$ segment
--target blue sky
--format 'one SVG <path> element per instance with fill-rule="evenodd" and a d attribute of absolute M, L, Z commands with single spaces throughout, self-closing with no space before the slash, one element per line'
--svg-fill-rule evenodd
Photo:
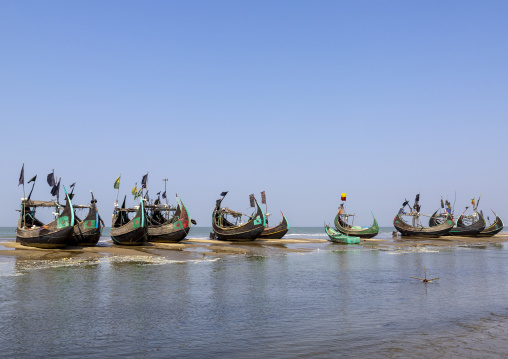
<path fill-rule="evenodd" d="M 481 193 L 483 210 L 493 209 L 508 221 L 506 146 L 508 100 L 508 3 L 504 1 L 425 1 L 350 1 L 85 1 L 4 1 L 0 3 L 0 116 L 2 123 L 0 147 L 4 172 L 0 182 L 4 189 L 1 226 L 15 226 L 22 186 L 15 188 L 23 161 L 27 178 L 39 174 L 33 198 L 49 199 L 45 177 L 53 168 L 66 186 L 77 181 L 76 202 L 85 203 L 92 188 L 108 226 L 116 194 L 112 182 L 122 173 L 120 193 L 127 194 L 148 170 L 151 193 L 163 188 L 162 179 L 168 177 L 168 193 L 178 193 L 200 226 L 209 226 L 212 208 L 221 191 L 231 191 L 224 204 L 248 212 L 248 194 L 266 190 L 270 212 L 284 211 L 292 226 L 318 226 L 333 220 L 342 192 L 348 192 L 348 208 L 359 216 L 360 224 L 369 224 L 372 210 L 382 225 L 390 225 L 403 200 L 421 192 L 422 212 L 431 213 L 438 207 L 441 196 L 453 199 L 457 192 L 457 208 L 462 208 Z"/>

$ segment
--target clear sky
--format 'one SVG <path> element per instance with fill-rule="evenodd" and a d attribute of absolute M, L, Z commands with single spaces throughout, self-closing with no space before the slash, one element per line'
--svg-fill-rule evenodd
<path fill-rule="evenodd" d="M 76 202 L 87 203 L 92 188 L 107 226 L 117 193 L 112 183 L 122 173 L 120 194 L 127 194 L 148 170 L 150 193 L 163 189 L 162 179 L 168 177 L 168 194 L 178 193 L 200 226 L 210 226 L 211 212 L 220 192 L 230 190 L 224 204 L 236 210 L 248 211 L 248 194 L 266 190 L 274 225 L 283 210 L 292 226 L 321 226 L 324 221 L 333 222 L 342 191 L 348 194 L 348 209 L 358 215 L 359 224 L 369 225 L 372 210 L 381 225 L 390 225 L 402 202 L 421 192 L 422 213 L 431 213 L 438 208 L 441 195 L 453 200 L 457 192 L 457 208 L 461 209 L 481 193 L 481 206 L 487 213 L 491 207 L 508 222 L 507 174 L 508 54 L 508 1 L 84 1 L 6 1 L 0 1 L 0 114 L 2 125 L 0 148 L 2 159 L 0 226 L 15 226 L 22 187 L 17 185 L 20 168 L 25 161 L 25 181 L 38 173 L 33 199 L 50 199 L 46 176 L 53 168 L 65 186 L 76 181 Z"/>

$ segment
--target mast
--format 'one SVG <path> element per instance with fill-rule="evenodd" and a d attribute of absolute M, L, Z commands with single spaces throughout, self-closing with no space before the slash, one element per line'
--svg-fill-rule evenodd
<path fill-rule="evenodd" d="M 117 193 L 117 196 L 115 206 L 116 207 L 118 206 L 119 190 L 121 179 L 121 172 L 119 178 Z M 93 198 L 93 193 L 92 196 Z"/>
<path fill-rule="evenodd" d="M 168 201 L 167 194 L 166 189 L 167 191 L 167 184 L 168 178 L 164 178 L 163 180 L 164 182 L 165 190 L 163 194 L 163 197 L 165 197 L 166 205 L 167 207 L 168 205 Z M 166 220 L 169 220 L 169 211 L 165 211 L 165 214 Z"/>
<path fill-rule="evenodd" d="M 166 202 L 166 206 L 168 203 L 167 194 L 166 190 L 166 186 L 168 179 L 169 178 L 165 178 L 163 179 L 165 187 L 164 195 Z"/>
<path fill-rule="evenodd" d="M 26 207 L 26 203 L 25 205 L 26 199 L 25 195 L 24 178 L 24 163 L 23 161 L 22 170 L 22 176 L 21 176 L 23 188 L 23 229 L 26 225 L 26 212 L 25 214 Z M 18 185 L 19 187 L 19 184 Z"/>
<path fill-rule="evenodd" d="M 143 175 L 142 182 L 142 199 L 144 199 L 145 194 L 143 189 L 146 189 L 147 193 L 148 191 L 147 187 L 148 177 L 148 172 L 149 174 L 148 170 L 147 173 L 144 177 Z"/>
<path fill-rule="evenodd" d="M 56 185 L 57 187 L 57 199 L 56 204 L 57 204 L 55 208 L 55 212 L 58 214 L 55 214 L 55 219 L 58 216 L 59 212 L 59 206 L 58 208 L 59 202 L 59 187 L 61 179 L 61 177 L 60 176 L 58 184 Z M 67 196 L 67 193 L 64 188 L 64 190 Z"/>
<path fill-rule="evenodd" d="M 61 176 L 59 179 L 57 190 L 57 203 L 59 203 L 59 184 L 60 186 Z"/>

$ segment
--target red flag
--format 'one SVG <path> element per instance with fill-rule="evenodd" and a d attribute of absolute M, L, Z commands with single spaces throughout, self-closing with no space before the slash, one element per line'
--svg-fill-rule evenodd
<path fill-rule="evenodd" d="M 255 207 L 255 199 L 254 194 L 250 194 L 252 195 L 249 195 L 250 202 L 250 206 L 253 207 Z"/>
<path fill-rule="evenodd" d="M 341 199 L 342 201 L 346 201 L 346 195 L 348 194 L 344 193 L 341 193 Z"/>
<path fill-rule="evenodd" d="M 266 200 L 265 191 L 261 192 L 261 194 L 262 204 L 266 204 Z"/>

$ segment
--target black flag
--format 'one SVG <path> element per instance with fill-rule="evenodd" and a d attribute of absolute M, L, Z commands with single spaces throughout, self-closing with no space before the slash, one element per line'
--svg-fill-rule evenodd
<path fill-rule="evenodd" d="M 47 182 L 50 187 L 54 187 L 56 184 L 54 176 L 54 172 L 53 172 L 49 174 L 48 174 L 47 178 Z"/>
<path fill-rule="evenodd" d="M 27 184 L 33 182 L 35 182 L 37 177 L 37 175 L 34 176 L 34 177 L 27 182 Z"/>
<path fill-rule="evenodd" d="M 36 176 L 33 178 L 34 182 L 32 186 L 32 188 L 29 194 L 28 199 L 29 201 L 31 197 L 31 195 L 32 193 L 35 185 L 35 181 L 34 179 Z"/>
<path fill-rule="evenodd" d="M 421 207 L 419 204 L 420 194 L 417 194 L 415 200 L 413 208 L 414 208 L 416 212 L 419 212 Z"/>
<path fill-rule="evenodd" d="M 255 201 L 254 194 L 250 194 L 252 195 L 249 195 L 250 202 L 250 206 L 253 207 L 255 207 Z"/>
<path fill-rule="evenodd" d="M 51 190 L 51 195 L 54 196 L 58 197 L 59 196 L 60 180 L 59 180 L 58 184 L 55 184 Z"/>
<path fill-rule="evenodd" d="M 227 195 L 228 191 L 224 191 L 226 192 L 223 192 L 219 195 L 223 197 Z"/>
<path fill-rule="evenodd" d="M 143 176 L 141 183 L 142 183 L 142 188 L 147 188 L 147 182 L 148 172 L 147 174 Z"/>
<path fill-rule="evenodd" d="M 162 198 L 165 199 L 166 199 L 166 192 L 165 190 L 162 194 Z"/>
<path fill-rule="evenodd" d="M 74 188 L 76 183 L 74 183 L 69 186 L 70 188 Z"/>
<path fill-rule="evenodd" d="M 22 168 L 19 179 L 19 183 L 18 186 L 23 184 L 24 186 L 24 162 Z"/>
<path fill-rule="evenodd" d="M 261 194 L 262 204 L 266 204 L 266 198 L 265 191 L 261 192 Z"/>

